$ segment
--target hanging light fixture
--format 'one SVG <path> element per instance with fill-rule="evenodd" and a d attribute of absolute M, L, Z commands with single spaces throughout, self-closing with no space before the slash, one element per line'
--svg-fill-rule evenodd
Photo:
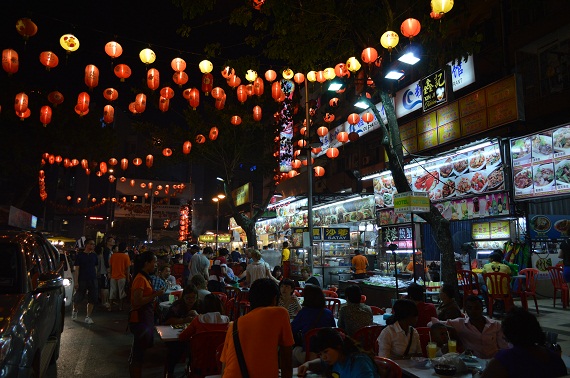
<path fill-rule="evenodd" d="M 141 60 L 144 64 L 153 64 L 156 59 L 156 55 L 152 49 L 148 48 L 144 48 L 146 49 L 141 50 L 139 54 L 139 56 Z"/>

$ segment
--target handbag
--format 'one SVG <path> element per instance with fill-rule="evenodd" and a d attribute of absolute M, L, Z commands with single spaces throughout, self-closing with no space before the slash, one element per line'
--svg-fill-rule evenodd
<path fill-rule="evenodd" d="M 249 378 L 249 374 L 247 368 L 247 367 L 239 339 L 238 328 L 238 319 L 235 319 L 233 327 L 233 335 L 234 345 L 239 364 L 240 370 L 243 378 Z"/>

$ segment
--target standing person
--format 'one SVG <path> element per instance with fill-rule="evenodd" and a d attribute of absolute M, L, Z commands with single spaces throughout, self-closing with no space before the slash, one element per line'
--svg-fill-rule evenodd
<path fill-rule="evenodd" d="M 261 261 L 261 253 L 257 250 L 252 250 L 251 254 L 253 262 L 247 266 L 246 271 L 246 281 L 249 286 L 256 280 L 262 278 L 269 278 L 273 280 L 278 284 L 278 281 L 272 275 L 268 264 Z"/>
<path fill-rule="evenodd" d="M 409 262 L 405 269 L 405 272 L 412 274 L 412 278 L 414 278 L 417 280 L 421 279 L 425 282 L 431 280 L 428 272 L 428 268 L 424 265 L 423 254 L 421 250 L 417 250 L 415 253 L 415 266 L 413 259 Z"/>
<path fill-rule="evenodd" d="M 202 274 L 207 281 L 209 278 L 210 258 L 213 256 L 213 249 L 210 247 L 205 247 L 202 253 L 196 252 L 192 257 L 189 264 L 190 275 L 189 278 L 196 274 Z"/>
<path fill-rule="evenodd" d="M 563 271 L 563 275 L 564 279 L 569 287 L 570 289 L 570 240 L 566 239 L 561 242 L 560 245 L 558 257 L 562 259 L 563 267 L 564 265 Z"/>
<path fill-rule="evenodd" d="M 241 253 L 236 249 L 233 251 L 232 251 L 230 256 L 233 263 L 240 263 L 241 257 Z"/>
<path fill-rule="evenodd" d="M 240 317 L 228 327 L 221 358 L 222 364 L 222 376 L 226 378 L 241 377 L 240 362 L 239 364 L 234 340 L 238 339 L 243 353 L 246 368 L 250 378 L 260 378 L 273 377 L 292 378 L 292 347 L 294 342 L 290 324 L 289 315 L 286 309 L 277 306 L 279 295 L 279 289 L 276 283 L 270 279 L 262 278 L 257 280 L 252 284 L 249 294 L 249 299 L 251 306 L 250 312 Z M 281 375 L 278 374 L 281 368 Z"/>
<path fill-rule="evenodd" d="M 416 305 L 418 309 L 418 318 L 415 327 L 426 327 L 431 320 L 432 317 L 437 317 L 437 311 L 433 303 L 426 303 L 424 300 L 425 293 L 424 292 L 424 287 L 415 283 L 411 283 L 408 287 L 408 299 L 412 300 Z"/>
<path fill-rule="evenodd" d="M 288 247 L 289 243 L 286 241 L 284 241 L 283 244 L 281 263 L 282 271 L 284 279 L 285 278 L 289 278 L 290 276 L 290 257 L 291 253 Z"/>
<path fill-rule="evenodd" d="M 185 253 L 183 255 L 183 260 L 182 262 L 184 266 L 183 281 L 183 287 L 187 285 L 189 278 L 190 275 L 189 264 L 194 253 L 196 253 L 199 249 L 197 245 L 191 245 L 190 247 L 186 249 Z"/>
<path fill-rule="evenodd" d="M 418 311 L 417 307 L 413 301 L 405 299 L 395 300 L 393 307 L 393 315 L 386 321 L 387 325 L 380 334 L 377 340 L 379 347 L 379 356 L 394 359 L 398 359 L 407 358 L 413 356 L 421 356 L 422 352 L 419 335 L 417 331 L 414 327 L 418 318 Z"/>
<path fill-rule="evenodd" d="M 114 299 L 119 303 L 119 310 L 123 311 L 123 301 L 127 295 L 125 290 L 126 286 L 130 279 L 130 268 L 131 262 L 129 256 L 126 252 L 126 243 L 121 242 L 117 248 L 117 252 L 112 254 L 110 260 L 109 274 L 110 276 L 110 301 L 112 306 Z"/>
<path fill-rule="evenodd" d="M 366 274 L 367 268 L 369 264 L 368 265 L 368 260 L 365 256 L 361 255 L 360 250 L 356 249 L 354 252 L 355 256 L 353 257 L 351 262 L 352 264 L 352 268 L 353 268 L 355 272 L 353 276 L 354 279 L 365 279 L 367 275 Z"/>
<path fill-rule="evenodd" d="M 347 304 L 340 308 L 338 319 L 338 327 L 344 329 L 349 336 L 353 336 L 356 331 L 363 327 L 373 324 L 373 313 L 371 307 L 361 302 L 361 298 L 362 292 L 360 286 L 356 285 L 349 285 L 345 291 L 345 296 L 347 300 Z"/>
<path fill-rule="evenodd" d="M 96 270 L 98 261 L 96 254 L 94 253 L 95 245 L 94 239 L 90 238 L 85 238 L 85 250 L 77 254 L 74 265 L 74 283 L 75 293 L 73 302 L 72 319 L 76 321 L 78 314 L 77 307 L 84 299 L 87 294 L 88 302 L 85 323 L 90 324 L 94 323 L 91 316 L 94 306 L 98 299 L 97 274 Z"/>
<path fill-rule="evenodd" d="M 135 263 L 135 277 L 132 284 L 131 291 L 131 311 L 129 315 L 129 327 L 134 337 L 131 351 L 129 359 L 129 369 L 131 378 L 140 378 L 142 375 L 142 366 L 144 359 L 145 350 L 153 346 L 154 340 L 154 313 L 153 304 L 156 298 L 164 294 L 164 290 L 154 291 L 151 286 L 150 275 L 156 270 L 157 260 L 156 256 L 150 251 L 146 251 L 137 256 Z"/>
<path fill-rule="evenodd" d="M 110 257 L 112 253 L 112 249 L 115 244 L 115 239 L 112 237 L 108 237 L 105 244 L 98 254 L 98 284 L 100 292 L 100 296 L 101 304 L 109 310 L 111 306 L 109 302 L 109 278 L 108 271 L 109 267 Z"/>

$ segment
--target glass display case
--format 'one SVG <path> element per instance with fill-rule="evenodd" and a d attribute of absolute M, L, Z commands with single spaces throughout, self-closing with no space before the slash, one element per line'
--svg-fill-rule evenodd
<path fill-rule="evenodd" d="M 485 264 L 489 262 L 489 256 L 493 250 L 498 249 L 503 250 L 505 242 L 511 240 L 514 230 L 514 226 L 512 222 L 508 220 L 492 220 L 494 221 L 478 222 L 474 222 L 472 225 L 472 235 L 473 245 L 475 252 L 475 258 L 471 262 L 471 268 L 476 269 L 481 267 Z"/>

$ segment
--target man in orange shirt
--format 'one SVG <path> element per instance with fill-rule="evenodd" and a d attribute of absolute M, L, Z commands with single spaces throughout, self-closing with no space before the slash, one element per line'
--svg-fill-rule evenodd
<path fill-rule="evenodd" d="M 279 289 L 276 283 L 270 278 L 261 278 L 254 281 L 249 291 L 249 299 L 251 306 L 250 312 L 231 324 L 228 328 L 221 357 L 222 367 L 222 376 L 227 378 L 242 377 L 239 362 L 234 344 L 234 328 L 237 324 L 238 337 L 243 353 L 246 368 L 250 378 L 260 378 L 273 377 L 292 378 L 292 347 L 294 343 L 288 311 L 282 307 L 277 307 L 279 295 Z"/>
<path fill-rule="evenodd" d="M 110 285 L 110 299 L 111 306 L 108 310 L 112 310 L 113 299 L 117 300 L 119 304 L 119 310 L 123 311 L 123 300 L 127 296 L 125 288 L 130 279 L 130 273 L 129 271 L 131 263 L 129 256 L 126 252 L 126 243 L 121 242 L 118 248 L 118 252 L 112 254 L 109 263 Z"/>
<path fill-rule="evenodd" d="M 355 272 L 353 276 L 354 279 L 362 279 L 366 278 L 366 274 L 368 265 L 368 260 L 365 256 L 361 255 L 359 250 L 354 250 L 355 255 L 352 259 L 352 265 Z"/>

